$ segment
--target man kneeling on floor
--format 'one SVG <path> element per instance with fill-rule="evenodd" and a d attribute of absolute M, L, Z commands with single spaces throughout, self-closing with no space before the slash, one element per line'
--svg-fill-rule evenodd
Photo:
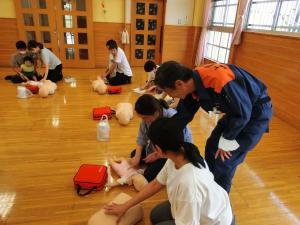
<path fill-rule="evenodd" d="M 132 73 L 132 71 L 129 64 L 125 54 L 123 50 L 117 45 L 116 41 L 112 40 L 108 40 L 106 44 L 106 46 L 109 51 L 109 63 L 108 67 L 105 72 L 105 74 L 101 77 L 105 80 L 107 80 L 110 85 L 118 85 L 127 84 L 131 83 Z M 115 75 L 114 73 L 115 70 Z"/>

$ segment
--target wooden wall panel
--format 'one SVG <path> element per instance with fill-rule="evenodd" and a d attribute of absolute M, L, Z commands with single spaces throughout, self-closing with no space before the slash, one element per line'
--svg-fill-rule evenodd
<path fill-rule="evenodd" d="M 242 44 L 235 49 L 234 63 L 244 68 L 262 80 L 267 84 L 269 92 L 273 101 L 274 112 L 276 116 L 299 129 L 300 129 L 300 117 L 297 115 L 300 110 L 300 96 L 299 92 L 300 88 L 300 38 L 257 33 L 245 32 L 243 35 Z"/>
<path fill-rule="evenodd" d="M 197 45 L 201 30 L 201 27 L 181 26 L 174 26 L 166 25 L 164 31 L 162 57 L 162 62 L 169 60 L 175 60 L 188 66 L 193 66 Z M 121 44 L 121 32 L 124 27 L 124 23 L 110 23 L 94 22 L 94 38 L 96 67 L 107 67 L 107 58 L 108 52 L 105 45 L 107 40 L 112 39 L 116 40 L 119 46 L 124 49 L 128 60 L 130 60 L 130 46 Z M 15 50 L 15 43 L 18 39 L 18 33 L 16 19 L 0 19 L 1 23 L 0 28 L 3 34 L 0 38 L 0 47 L 1 51 L 0 60 L 0 66 L 9 66 L 10 56 Z M 126 24 L 126 28 L 130 34 L 130 25 Z"/>
<path fill-rule="evenodd" d="M 124 27 L 124 23 L 104 23 L 94 22 L 94 39 L 96 67 L 103 67 L 107 66 L 107 58 L 108 52 L 105 45 L 107 40 L 112 39 L 116 40 L 118 44 L 121 48 L 125 49 L 125 52 L 129 59 L 130 48 L 127 46 L 124 47 L 121 43 L 120 39 L 121 32 Z M 0 66 L 5 67 L 10 66 L 10 59 L 11 55 L 15 52 L 15 43 L 18 39 L 18 34 L 17 23 L 16 19 L 0 18 L 0 29 L 2 34 L 0 36 L 0 48 L 1 52 L 0 57 Z M 126 26 L 129 33 L 130 31 L 130 26 Z"/>
<path fill-rule="evenodd" d="M 197 48 L 199 38 L 201 31 L 201 27 L 187 26 L 181 26 L 165 25 L 164 28 L 163 39 L 162 62 L 169 60 L 174 60 L 179 62 L 187 66 L 192 67 L 194 64 L 195 56 Z"/>
<path fill-rule="evenodd" d="M 95 61 L 96 67 L 106 67 L 108 62 L 108 51 L 105 45 L 106 45 L 107 40 L 112 39 L 114 39 L 120 47 L 124 50 L 128 60 L 130 59 L 129 54 L 130 53 L 129 49 L 131 49 L 126 45 L 125 47 L 121 42 L 121 32 L 122 32 L 124 28 L 124 24 L 122 23 L 110 23 L 94 22 L 94 33 L 95 55 Z M 130 35 L 130 26 L 126 25 L 127 30 Z"/>
<path fill-rule="evenodd" d="M 16 50 L 15 45 L 16 41 L 18 41 L 18 37 L 17 20 L 14 18 L 0 18 L 0 28 L 1 32 L 0 39 L 0 53 L 1 51 L 0 58 L 0 66 L 3 67 L 8 67 L 10 66 L 10 62 L 11 56 Z"/>

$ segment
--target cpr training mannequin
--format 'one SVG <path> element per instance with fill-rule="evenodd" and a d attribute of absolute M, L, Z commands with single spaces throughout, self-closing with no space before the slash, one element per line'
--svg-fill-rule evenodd
<path fill-rule="evenodd" d="M 136 224 L 143 219 L 143 214 L 144 214 L 142 206 L 139 204 L 135 206 L 130 208 L 122 217 L 118 223 L 118 225 L 132 225 Z M 112 215 L 108 215 L 104 213 L 104 209 L 99 210 L 99 211 L 92 215 L 88 222 L 88 225 L 116 225 L 117 223 L 117 217 Z M 130 196 L 124 193 L 121 193 L 111 201 L 114 203 L 121 204 L 127 201 L 132 198 Z"/>
<path fill-rule="evenodd" d="M 118 180 L 111 182 L 113 183 L 108 183 L 107 187 L 113 187 L 126 184 L 131 185 L 133 184 L 135 188 L 137 191 L 141 191 L 148 183 L 145 177 L 136 170 L 136 169 L 132 167 L 130 163 L 130 159 L 121 158 L 119 159 L 113 159 L 109 160 L 109 163 L 111 167 L 117 174 L 120 178 Z"/>
<path fill-rule="evenodd" d="M 38 92 L 41 97 L 45 98 L 49 95 L 50 95 L 54 94 L 56 89 L 57 89 L 57 85 L 53 82 L 49 80 L 44 80 L 46 81 L 29 81 L 22 84 L 26 85 L 30 85 L 39 87 L 39 92 Z"/>
<path fill-rule="evenodd" d="M 127 125 L 133 117 L 133 113 L 132 104 L 128 103 L 118 103 L 116 107 L 116 117 L 121 125 Z"/>
<path fill-rule="evenodd" d="M 57 85 L 53 82 L 49 80 L 44 80 L 46 81 L 43 81 L 41 86 L 39 88 L 39 95 L 44 98 L 45 98 L 49 95 L 50 95 L 54 94 L 56 89 L 57 89 Z"/>
<path fill-rule="evenodd" d="M 92 81 L 92 86 L 94 91 L 98 92 L 100 94 L 105 94 L 107 91 L 107 86 L 105 84 L 103 79 L 102 79 L 98 76 L 96 80 Z"/>

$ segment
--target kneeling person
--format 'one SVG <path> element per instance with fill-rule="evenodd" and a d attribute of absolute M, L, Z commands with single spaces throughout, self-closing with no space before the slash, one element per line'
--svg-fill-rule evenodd
<path fill-rule="evenodd" d="M 107 41 L 106 46 L 108 48 L 109 52 L 109 56 L 110 64 L 106 70 L 104 75 L 102 77 L 103 79 L 107 79 L 109 84 L 112 85 L 118 85 L 127 84 L 131 83 L 132 73 L 132 71 L 129 64 L 125 54 L 123 50 L 117 45 L 116 41 L 112 40 L 108 40 L 110 41 Z M 116 75 L 112 77 L 112 73 L 116 70 Z"/>

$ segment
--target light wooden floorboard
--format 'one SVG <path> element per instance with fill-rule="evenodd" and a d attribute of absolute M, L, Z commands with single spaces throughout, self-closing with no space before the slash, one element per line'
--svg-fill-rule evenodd
<path fill-rule="evenodd" d="M 71 75 L 77 78 L 76 87 L 71 87 L 68 83 L 59 82 L 56 94 L 43 100 L 37 96 L 27 99 L 16 99 L 16 86 L 3 79 L 4 75 L 10 73 L 10 69 L 0 68 L 0 225 L 84 225 L 92 214 L 122 191 L 132 195 L 136 194 L 132 187 L 118 187 L 107 193 L 99 192 L 86 197 L 78 197 L 73 188 L 72 179 L 81 163 L 92 163 L 105 164 L 107 159 L 113 156 L 128 156 L 130 152 L 135 146 L 135 141 L 139 120 L 136 116 L 127 127 L 121 127 L 115 119 L 110 120 L 111 130 L 111 138 L 109 142 L 97 142 L 96 137 L 96 121 L 91 120 L 91 111 L 93 107 L 108 105 L 113 107 L 119 102 L 128 101 L 134 104 L 139 95 L 130 90 L 144 83 L 146 77 L 141 68 L 134 68 L 134 84 L 123 86 L 123 92 L 119 95 L 99 95 L 91 91 L 90 81 L 103 70 L 99 69 L 80 70 L 70 69 L 64 69 L 64 75 Z M 253 151 L 247 156 L 246 161 L 238 168 L 230 196 L 237 219 L 237 224 L 248 225 L 275 225 L 279 224 L 292 225 L 300 224 L 300 132 L 274 116 L 269 132 Z M 205 142 L 214 125 L 214 120 L 202 112 L 198 112 L 191 125 L 194 140 L 203 153 Z M 145 211 L 145 220 L 139 224 L 149 225 L 149 212 L 153 206 L 167 197 L 164 191 L 143 203 Z"/>

